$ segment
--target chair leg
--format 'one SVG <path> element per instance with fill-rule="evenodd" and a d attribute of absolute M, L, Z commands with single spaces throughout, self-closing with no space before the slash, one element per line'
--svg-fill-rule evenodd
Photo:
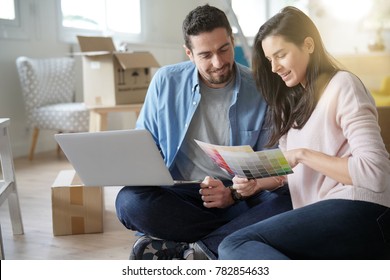
<path fill-rule="evenodd" d="M 36 127 L 35 126 L 33 132 L 32 137 L 32 141 L 30 149 L 29 158 L 29 160 L 33 160 L 35 150 L 36 146 L 39 133 L 39 129 Z"/>
<path fill-rule="evenodd" d="M 12 192 L 9 194 L 8 199 L 8 204 L 12 226 L 13 234 L 17 234 L 19 235 L 24 234 L 24 231 L 22 219 L 20 204 L 16 184 L 14 181 L 12 184 Z"/>
<path fill-rule="evenodd" d="M 4 254 L 4 250 L 2 238 L 1 225 L 0 223 L 0 260 L 4 260 L 5 259 Z"/>

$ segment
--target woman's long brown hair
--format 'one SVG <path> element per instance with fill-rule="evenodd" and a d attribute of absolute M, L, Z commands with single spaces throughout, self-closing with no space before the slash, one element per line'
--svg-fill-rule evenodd
<path fill-rule="evenodd" d="M 324 48 L 322 40 L 318 30 L 310 18 L 296 7 L 287 6 L 261 26 L 254 40 L 252 65 L 254 77 L 258 88 L 269 106 L 268 120 L 271 124 L 272 131 L 268 146 L 273 146 L 278 143 L 279 139 L 284 135 L 292 128 L 301 129 L 308 120 L 312 113 L 324 88 L 330 79 L 339 69 L 333 59 Z M 273 35 L 282 36 L 286 41 L 294 44 L 300 48 L 303 45 L 305 38 L 310 37 L 313 39 L 315 48 L 311 55 L 306 74 L 307 84 L 305 88 L 299 84 L 293 87 L 287 87 L 283 80 L 276 74 L 272 72 L 271 65 L 266 57 L 262 48 L 262 41 L 267 37 Z"/>

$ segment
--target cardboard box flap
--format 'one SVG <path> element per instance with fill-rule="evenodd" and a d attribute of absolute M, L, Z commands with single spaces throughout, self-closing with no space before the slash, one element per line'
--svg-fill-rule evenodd
<path fill-rule="evenodd" d="M 111 37 L 103 37 L 83 36 L 77 36 L 78 42 L 79 42 L 80 50 L 83 52 L 98 52 L 102 51 L 113 52 L 116 50 L 113 41 Z"/>
<path fill-rule="evenodd" d="M 112 52 L 106 51 L 93 51 L 89 52 L 76 52 L 72 53 L 73 55 L 82 56 L 99 56 L 108 55 L 112 55 Z"/>
<path fill-rule="evenodd" d="M 131 53 L 127 52 L 122 53 L 118 52 L 113 54 L 123 69 L 140 68 L 159 67 L 158 63 L 154 57 L 150 52 L 135 52 Z"/>

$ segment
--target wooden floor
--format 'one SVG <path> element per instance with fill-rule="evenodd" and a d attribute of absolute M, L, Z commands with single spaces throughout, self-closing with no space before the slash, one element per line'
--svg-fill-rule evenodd
<path fill-rule="evenodd" d="M 119 188 L 115 187 L 104 187 L 104 233 L 61 236 L 53 236 L 52 225 L 51 194 L 51 186 L 60 170 L 72 168 L 66 159 L 64 155 L 58 156 L 54 151 L 35 155 L 34 161 L 30 161 L 26 158 L 18 158 L 14 160 L 16 179 L 20 202 L 24 227 L 24 235 L 13 235 L 9 215 L 7 202 L 0 207 L 0 218 L 5 259 L 18 260 L 121 260 L 128 259 L 131 247 L 135 239 L 134 232 L 128 230 L 117 220 L 114 204 Z"/>

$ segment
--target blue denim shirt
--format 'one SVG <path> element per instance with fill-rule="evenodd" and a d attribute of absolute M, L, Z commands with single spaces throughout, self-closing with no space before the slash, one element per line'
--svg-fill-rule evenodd
<path fill-rule="evenodd" d="M 165 66 L 159 69 L 153 77 L 146 96 L 145 101 L 136 124 L 136 129 L 146 129 L 150 131 L 162 155 L 167 166 L 175 178 L 174 164 L 176 156 L 183 142 L 188 128 L 201 97 L 199 90 L 199 80 L 197 68 L 191 61 L 188 61 L 173 65 Z M 230 128 L 230 145 L 250 145 L 255 150 L 262 150 L 268 139 L 268 130 L 264 125 L 267 106 L 257 89 L 249 68 L 236 63 L 236 77 L 233 96 L 233 100 L 229 110 Z"/>

